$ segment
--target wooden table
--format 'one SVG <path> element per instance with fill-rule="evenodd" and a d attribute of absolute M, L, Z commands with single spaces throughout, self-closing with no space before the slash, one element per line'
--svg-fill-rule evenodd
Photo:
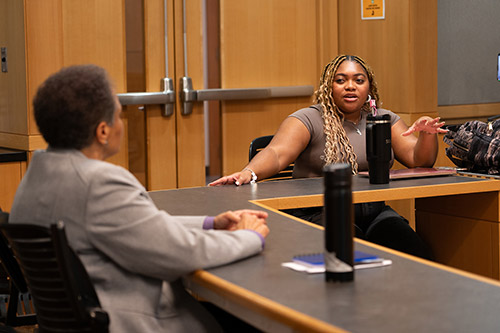
<path fill-rule="evenodd" d="M 309 275 L 293 271 L 280 265 L 297 254 L 323 251 L 323 230 L 281 213 L 277 209 L 322 205 L 322 178 L 316 178 L 249 185 L 238 187 L 229 186 L 212 188 L 208 187 L 152 192 L 151 196 L 158 206 L 172 214 L 216 214 L 228 209 L 257 208 L 266 209 L 269 213 L 268 222 L 271 232 L 266 241 L 266 247 L 262 254 L 239 262 L 205 271 L 197 271 L 185 280 L 188 288 L 198 295 L 247 320 L 257 327 L 270 332 L 292 331 L 323 332 L 344 330 L 358 332 L 500 332 L 500 282 L 445 266 L 412 257 L 358 240 L 355 244 L 355 249 L 377 254 L 393 261 L 392 266 L 357 271 L 353 283 L 325 283 L 323 274 Z M 482 241 L 476 248 L 486 247 L 478 252 L 490 254 L 492 264 L 498 270 L 498 226 L 500 181 L 454 176 L 392 181 L 386 185 L 370 185 L 367 179 L 353 177 L 353 201 L 358 202 L 411 198 L 416 199 L 418 231 L 421 223 L 426 224 L 424 235 L 436 224 L 452 225 L 466 221 L 474 226 L 457 234 L 449 231 L 439 235 L 442 239 L 431 247 L 444 248 L 451 253 L 456 243 L 448 244 L 449 240 L 468 233 L 474 238 L 483 235 L 483 230 L 476 232 L 476 225 L 489 224 L 490 239 Z M 472 249 L 457 248 L 458 252 L 467 253 L 477 251 L 473 245 Z M 465 238 L 462 243 L 469 246 L 469 241 Z"/>

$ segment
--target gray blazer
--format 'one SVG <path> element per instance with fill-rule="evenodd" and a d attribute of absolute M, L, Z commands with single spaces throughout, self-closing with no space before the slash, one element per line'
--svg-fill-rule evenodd
<path fill-rule="evenodd" d="M 184 290 L 180 277 L 195 270 L 224 264 L 259 253 L 262 248 L 261 240 L 256 233 L 246 230 L 231 232 L 226 231 L 202 230 L 204 216 L 173 216 L 157 209 L 144 188 L 128 170 L 109 163 L 86 158 L 80 151 L 48 149 L 48 151 L 36 151 L 17 191 L 9 219 L 10 223 L 33 223 L 47 226 L 59 220 L 64 221 L 69 242 L 81 258 L 93 282 L 103 307 L 110 315 L 110 328 L 112 332 L 211 332 L 219 330 L 217 324 L 201 305 Z"/>

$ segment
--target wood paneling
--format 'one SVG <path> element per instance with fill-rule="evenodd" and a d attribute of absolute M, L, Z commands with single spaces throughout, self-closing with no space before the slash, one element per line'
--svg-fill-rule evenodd
<path fill-rule="evenodd" d="M 39 134 L 34 117 L 32 107 L 33 98 L 36 93 L 38 86 L 50 75 L 64 66 L 62 45 L 64 44 L 63 35 L 62 0 L 55 0 L 39 1 L 29 0 L 25 1 L 26 21 L 26 43 L 27 53 L 26 53 L 28 97 L 28 118 L 29 134 L 34 135 Z M 34 150 L 33 147 L 27 147 L 26 150 Z"/>
<path fill-rule="evenodd" d="M 220 45 L 220 35 L 219 31 L 220 21 L 220 15 L 219 0 L 206 0 L 206 55 L 207 59 L 206 80 L 207 88 L 220 88 L 220 59 L 219 55 Z M 207 175 L 213 177 L 218 178 L 222 172 L 222 153 L 221 122 L 220 101 L 208 101 L 205 105 L 205 112 L 208 112 L 208 124 L 206 124 L 209 132 L 204 135 L 209 138 L 208 143 L 208 166 Z"/>
<path fill-rule="evenodd" d="M 339 52 L 358 55 L 365 59 L 374 70 L 384 108 L 390 109 L 398 114 L 411 113 L 435 113 L 437 106 L 437 2 L 433 0 L 385 0 L 386 11 L 384 20 L 361 20 L 360 7 L 360 1 L 340 0 L 339 5 Z"/>
<path fill-rule="evenodd" d="M 499 226 L 498 222 L 483 221 L 454 216 L 425 212 L 417 210 L 416 216 L 417 220 L 417 232 L 427 244 L 431 247 L 436 261 L 445 265 L 462 269 L 474 273 L 497 279 L 499 278 L 498 239 L 499 231 Z M 447 244 L 443 247 L 439 244 Z"/>
<path fill-rule="evenodd" d="M 318 7 L 316 14 L 317 27 L 316 30 L 317 35 L 316 39 L 317 47 L 317 53 L 318 59 L 316 64 L 317 68 L 317 80 L 319 83 L 319 77 L 325 65 L 331 61 L 338 53 L 338 0 L 321 0 L 317 1 Z"/>
<path fill-rule="evenodd" d="M 44 149 L 47 145 L 45 141 L 42 136 L 38 134 L 36 135 L 24 135 L 5 133 L 0 132 L 0 146 L 8 148 L 23 150 L 29 150 Z"/>
<path fill-rule="evenodd" d="M 417 200 L 416 205 L 417 210 L 432 212 L 438 212 L 442 214 L 454 215 L 469 218 L 473 218 L 495 222 L 500 221 L 500 209 L 498 192 L 496 191 L 481 193 L 446 196 L 435 198 L 427 198 Z"/>
<path fill-rule="evenodd" d="M 26 162 L 7 162 L 3 163 L 0 163 L 0 182 L 1 186 L 0 193 L 0 208 L 4 211 L 9 212 L 11 208 L 17 188 L 26 169 Z"/>
<path fill-rule="evenodd" d="M 177 169 L 178 187 L 184 187 L 201 186 L 205 185 L 205 155 L 204 132 L 204 122 L 203 103 L 194 103 L 192 114 L 185 116 L 181 115 L 181 109 L 182 103 L 178 100 L 176 104 L 176 109 L 177 117 L 176 121 L 177 137 Z M 179 79 L 186 74 L 192 78 L 193 89 L 203 89 L 203 55 L 202 40 L 203 36 L 202 29 L 202 13 L 201 2 L 196 0 L 190 0 L 186 1 L 186 16 L 187 20 L 186 24 L 187 56 L 187 73 L 183 62 L 184 57 L 182 7 L 182 1 L 176 0 L 174 5 L 175 15 L 175 58 L 176 62 L 175 67 L 176 89 L 179 89 Z"/>
<path fill-rule="evenodd" d="M 22 135 L 28 133 L 27 116 L 26 110 L 27 106 L 26 94 L 26 77 L 25 54 L 24 25 L 24 10 L 22 1 L 14 0 L 0 0 L 0 47 L 7 47 L 7 59 L 8 73 L 0 72 L 0 132 Z M 6 146 L 4 141 L 0 137 L 0 146 Z"/>
<path fill-rule="evenodd" d="M 26 86 L 25 90 L 18 89 L 20 93 L 14 95 L 18 107 L 7 110 L 8 117 L 13 118 L 23 125 L 12 125 L 10 121 L 3 122 L 8 128 L 0 127 L 0 145 L 7 147 L 32 151 L 46 146 L 37 129 L 32 110 L 32 101 L 38 87 L 48 76 L 63 67 L 75 64 L 92 63 L 102 66 L 108 71 L 118 92 L 125 90 L 124 10 L 122 0 L 116 0 L 103 2 L 95 0 L 82 2 L 57 0 L 49 0 L 43 1 L 28 0 L 24 1 L 9 1 L 8 14 L 16 21 L 0 20 L 15 29 L 15 42 L 27 50 L 24 55 L 19 51 L 16 58 L 23 64 L 16 72 L 16 77 L 11 83 L 17 80 Z M 120 154 L 109 160 L 113 162 L 125 166 L 127 165 L 126 143 Z M 17 68 L 13 60 L 13 69 Z"/>
<path fill-rule="evenodd" d="M 104 1 L 94 0 L 92 1 L 60 1 L 62 17 L 61 41 L 62 41 L 61 49 L 63 56 L 63 66 L 91 63 L 104 67 L 108 72 L 113 81 L 116 92 L 126 92 L 125 31 L 125 16 L 123 0 L 116 0 Z M 119 153 L 107 160 L 113 163 L 128 167 L 128 137 L 126 129 Z M 124 121 L 125 129 L 128 122 Z"/>
<path fill-rule="evenodd" d="M 500 210 L 499 195 L 497 191 L 483 193 L 456 195 L 440 197 L 416 199 L 416 211 L 417 231 L 430 246 L 434 253 L 436 261 L 450 266 L 460 268 L 475 273 L 491 277 L 496 279 L 500 278 L 499 273 L 499 251 L 498 253 Z M 444 242 L 448 246 L 441 246 Z"/>
<path fill-rule="evenodd" d="M 145 87 L 144 32 L 144 20 L 143 3 L 139 0 L 125 0 L 125 17 L 127 73 L 127 92 L 141 92 L 145 91 Z M 129 160 L 128 167 L 130 172 L 140 181 L 143 186 L 147 187 L 146 174 L 146 154 L 145 113 L 142 106 L 134 105 L 129 105 L 124 108 L 124 114 L 128 122 L 128 154 Z"/>
<path fill-rule="evenodd" d="M 12 74 L 0 75 L 0 146 L 32 151 L 46 146 L 37 129 L 32 110 L 32 101 L 38 87 L 48 76 L 65 66 L 84 63 L 94 63 L 108 69 L 117 91 L 125 91 L 124 11 L 122 0 L 116 0 L 103 2 L 95 0 L 82 2 L 57 0 L 34 1 L 36 0 L 16 1 L 5 0 L 0 3 L 2 7 L 0 23 L 0 34 L 4 34 L 9 48 L 9 67 Z M 126 145 L 119 155 L 112 158 L 113 162 L 127 166 Z"/>
<path fill-rule="evenodd" d="M 124 10 L 123 0 L 111 0 L 105 1 L 91 0 L 89 1 L 62 1 L 62 42 L 63 60 L 65 66 L 76 64 L 91 63 L 105 67 L 108 72 L 113 79 L 117 92 L 126 91 L 125 37 Z"/>
<path fill-rule="evenodd" d="M 309 85 L 316 87 L 323 66 L 337 54 L 336 1 L 277 0 L 273 1 L 258 0 L 233 1 L 221 0 L 221 28 L 220 32 L 221 48 L 221 88 L 242 88 L 280 86 Z M 286 98 L 268 100 L 253 100 L 222 103 L 222 154 L 223 158 L 222 173 L 227 174 L 240 170 L 248 161 L 248 147 L 253 138 L 263 135 L 274 134 L 281 122 L 290 114 L 298 109 L 311 104 L 312 97 Z"/>
<path fill-rule="evenodd" d="M 175 123 L 177 115 L 175 113 L 167 118 L 163 117 L 161 107 L 155 105 L 146 107 L 147 117 L 147 146 L 148 190 L 155 190 L 173 188 L 177 188 L 176 141 L 176 132 Z M 151 0 L 144 3 L 145 18 L 145 31 L 146 91 L 160 91 L 160 80 L 165 77 L 165 51 L 163 34 L 164 10 L 162 0 Z M 168 1 L 168 6 L 169 60 L 169 78 L 174 79 L 174 27 L 173 1 Z"/>

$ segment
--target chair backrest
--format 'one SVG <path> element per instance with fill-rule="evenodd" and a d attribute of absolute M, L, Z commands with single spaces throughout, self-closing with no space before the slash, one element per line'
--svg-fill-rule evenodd
<path fill-rule="evenodd" d="M 8 224 L 0 225 L 0 230 L 7 239 L 20 266 L 32 295 L 37 314 L 40 331 L 57 332 L 108 332 L 109 320 L 107 313 L 101 309 L 97 295 L 88 275 L 80 259 L 68 245 L 63 223 L 59 222 L 50 226 L 50 228 L 29 224 Z"/>
<path fill-rule="evenodd" d="M 251 143 L 249 149 L 249 161 L 251 161 L 253 157 L 267 146 L 271 141 L 274 135 L 268 135 L 266 136 L 262 136 L 254 139 Z M 262 180 L 261 181 L 281 180 L 286 179 L 292 179 L 292 176 L 294 164 L 292 163 L 278 173 L 272 176 Z"/>
<path fill-rule="evenodd" d="M 14 256 L 4 236 L 0 234 L 0 250 L 1 272 L 2 280 L 8 276 L 8 295 L 4 294 L 0 296 L 1 300 L 0 310 L 4 319 L 4 323 L 8 326 L 21 326 L 34 325 L 37 321 L 35 312 L 32 306 L 30 293 L 22 272 L 17 261 Z M 0 211 L 0 224 L 4 224 L 8 222 L 9 213 Z"/>
<path fill-rule="evenodd" d="M 9 213 L 7 212 L 2 211 L 1 207 L 0 210 L 0 224 L 3 223 L 7 223 L 8 221 Z"/>

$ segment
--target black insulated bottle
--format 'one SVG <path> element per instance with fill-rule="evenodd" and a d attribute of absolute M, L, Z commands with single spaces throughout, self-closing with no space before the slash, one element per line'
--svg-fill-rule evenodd
<path fill-rule="evenodd" d="M 352 173 L 350 164 L 341 163 L 339 164 L 332 164 L 325 166 L 323 170 L 324 178 L 324 210 L 325 242 L 325 251 L 324 253 L 326 274 L 326 281 L 351 281 L 354 279 L 353 256 L 353 234 L 354 236 L 352 193 Z"/>
<path fill-rule="evenodd" d="M 391 123 L 389 114 L 375 116 L 371 115 L 367 115 L 366 130 L 366 154 L 369 166 L 369 180 L 371 184 L 385 184 L 389 183 L 389 175 L 390 163 L 392 155 L 391 142 Z"/>

